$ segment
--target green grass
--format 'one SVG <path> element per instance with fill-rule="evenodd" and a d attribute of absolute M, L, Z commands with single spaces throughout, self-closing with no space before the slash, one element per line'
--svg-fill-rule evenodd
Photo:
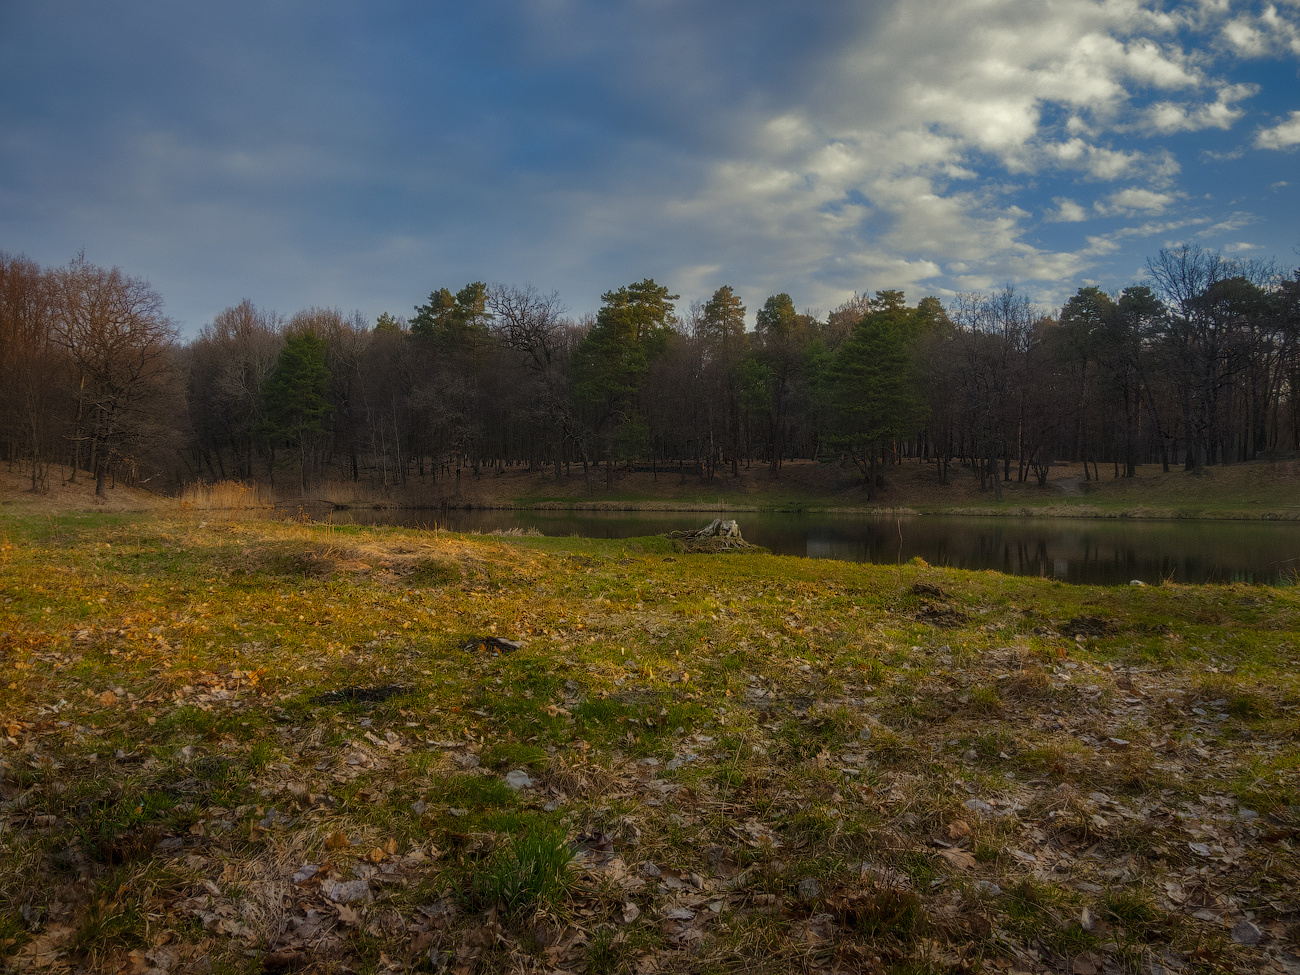
<path fill-rule="evenodd" d="M 23 964 L 41 935 L 22 915 L 45 909 L 80 966 L 115 970 L 162 937 L 184 971 L 210 956 L 214 971 L 252 969 L 313 911 L 335 920 L 319 938 L 341 967 L 418 966 L 429 950 L 477 952 L 483 970 L 518 953 L 570 970 L 633 972 L 666 950 L 688 971 L 784 970 L 841 949 L 801 941 L 815 915 L 828 914 L 846 958 L 880 958 L 884 970 L 943 970 L 953 957 L 1000 959 L 1006 938 L 1020 950 L 1096 951 L 1129 965 L 1144 939 L 1194 945 L 1200 927 L 1175 928 L 1145 894 L 1200 859 L 1187 842 L 1226 831 L 1238 839 L 1222 884 L 1281 891 L 1294 883 L 1274 846 L 1249 840 L 1237 803 L 1282 822 L 1300 798 L 1296 708 L 1300 698 L 1300 594 L 1293 587 L 1086 587 L 913 565 L 882 567 L 759 555 L 673 555 L 664 541 L 467 537 L 415 530 L 81 517 L 0 520 L 0 800 L 0 955 Z M 920 620 L 915 584 L 936 587 L 968 620 L 942 630 Z M 1075 882 L 1114 887 L 1101 872 L 1120 863 L 1145 886 L 1085 900 Z M 324 895 L 329 883 L 362 880 L 369 896 L 342 909 Z M 496 655 L 462 647 L 490 633 L 522 641 L 521 650 Z M 1105 634 L 1077 644 L 1066 622 L 1086 616 L 1110 621 Z M 398 693 L 336 698 L 326 691 L 398 688 Z M 504 777 L 523 768 L 535 784 L 516 792 Z M 1102 924 L 1091 933 L 1076 922 L 1085 905 Z M 559 940 L 540 947 L 535 927 L 545 920 Z M 796 893 L 808 876 L 821 887 L 813 902 Z M 321 869 L 315 880 L 290 880 L 307 863 Z"/>
<path fill-rule="evenodd" d="M 570 867 L 572 855 L 562 831 L 542 825 L 536 825 L 509 840 L 506 845 L 494 852 L 485 865 L 474 873 L 469 883 L 468 904 L 474 910 L 498 909 L 507 917 L 515 921 L 525 920 L 539 912 L 554 912 L 561 908 L 575 881 Z"/>

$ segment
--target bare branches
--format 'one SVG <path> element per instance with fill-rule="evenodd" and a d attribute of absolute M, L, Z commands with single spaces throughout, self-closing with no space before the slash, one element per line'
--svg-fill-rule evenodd
<path fill-rule="evenodd" d="M 77 439 L 89 441 L 97 495 L 104 496 L 106 476 L 113 461 L 125 455 L 130 440 L 148 423 L 148 405 L 174 381 L 174 344 L 178 334 L 175 324 L 163 314 L 161 296 L 144 280 L 126 277 L 119 269 L 104 270 L 79 258 L 52 274 L 54 297 L 53 336 L 70 358 L 78 375 Z"/>
<path fill-rule="evenodd" d="M 502 344 L 522 354 L 535 372 L 546 373 L 552 370 L 566 349 L 567 322 L 562 318 L 563 306 L 557 292 L 543 293 L 530 285 L 524 287 L 493 285 L 487 295 L 487 306 L 493 316 L 490 328 Z"/>

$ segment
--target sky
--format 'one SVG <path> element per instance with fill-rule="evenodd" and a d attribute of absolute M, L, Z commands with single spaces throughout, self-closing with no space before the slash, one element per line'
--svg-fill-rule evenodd
<path fill-rule="evenodd" d="M 856 292 L 901 288 L 911 300 L 1012 285 L 1050 309 L 1087 284 L 1113 291 L 1142 280 L 1146 258 L 1187 242 L 1233 257 L 1300 265 L 1300 0 L 852 0 L 483 0 L 479 3 L 303 0 L 117 0 L 113 3 L 0 1 L 0 249 L 55 267 L 77 256 L 150 280 L 185 335 L 193 335 L 219 311 L 245 298 L 286 315 L 310 305 L 408 316 L 434 290 L 480 280 L 556 291 L 573 315 L 596 310 L 602 293 L 650 276 L 681 295 L 680 309 L 730 284 L 753 313 L 771 293 L 788 292 L 799 309 L 827 312 Z"/>

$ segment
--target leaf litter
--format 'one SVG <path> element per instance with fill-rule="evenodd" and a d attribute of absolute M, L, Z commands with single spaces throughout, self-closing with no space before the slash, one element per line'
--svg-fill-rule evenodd
<path fill-rule="evenodd" d="M 11 970 L 182 972 L 216 961 L 232 971 L 684 971 L 1116 971 L 1300 971 L 1295 843 L 1300 836 L 1296 592 L 1243 587 L 1096 590 L 907 566 L 892 569 L 746 555 L 661 557 L 657 542 L 463 538 L 422 532 L 145 521 L 67 529 L 55 547 L 33 526 L 0 560 L 6 687 L 0 693 L 0 955 Z M 568 882 L 504 916 L 492 890 L 530 890 L 522 843 L 556 829 L 567 835 Z"/>

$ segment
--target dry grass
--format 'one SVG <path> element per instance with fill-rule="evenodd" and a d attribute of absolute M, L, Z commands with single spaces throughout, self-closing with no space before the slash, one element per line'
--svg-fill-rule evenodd
<path fill-rule="evenodd" d="M 0 521 L 0 955 L 15 969 L 195 971 L 205 958 L 214 971 L 557 971 L 1049 971 L 1177 965 L 1263 970 L 1293 949 L 1300 763 L 1295 757 L 1300 598 L 1293 589 L 1170 586 L 1103 590 L 912 565 L 888 568 L 757 555 L 671 555 L 668 541 L 517 538 L 212 519 L 29 517 Z M 1081 642 L 1041 621 L 1107 620 Z M 1224 934 L 1250 911 L 1261 943 L 1237 946 Z M 962 607 L 962 619 L 917 619 L 924 600 Z M 574 866 L 553 843 L 535 856 L 524 837 L 564 836 Z M 524 644 L 493 651 L 489 634 Z"/>
<path fill-rule="evenodd" d="M 45 491 L 32 493 L 30 479 L 20 471 L 0 468 L 0 516 L 34 515 L 47 516 L 68 513 L 105 513 L 178 512 L 178 505 L 175 499 L 123 484 L 109 484 L 106 498 L 95 497 L 95 480 L 83 471 L 76 481 L 68 481 L 72 470 L 55 465 L 50 468 Z"/>
<path fill-rule="evenodd" d="M 225 480 L 214 483 L 193 483 L 186 486 L 179 497 L 184 509 L 198 512 L 215 511 L 236 511 L 265 510 L 273 507 L 273 502 L 264 488 L 256 483 L 247 484 L 239 481 Z"/>

